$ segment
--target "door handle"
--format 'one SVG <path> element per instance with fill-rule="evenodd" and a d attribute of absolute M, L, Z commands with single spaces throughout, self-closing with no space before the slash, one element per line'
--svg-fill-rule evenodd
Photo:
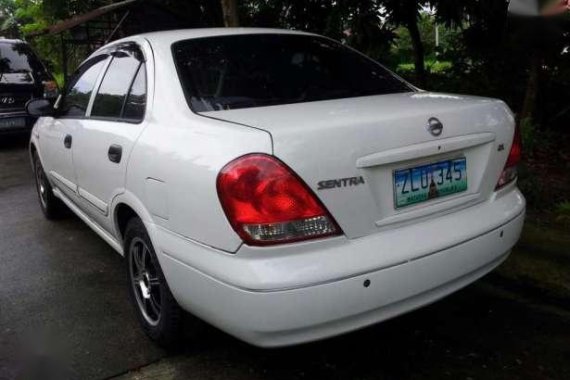
<path fill-rule="evenodd" d="M 108 153 L 108 157 L 111 162 L 118 163 L 121 161 L 122 153 L 122 148 L 120 145 L 114 144 L 109 147 Z"/>
<path fill-rule="evenodd" d="M 64 144 L 65 148 L 70 149 L 72 145 L 72 136 L 68 134 L 68 135 L 65 136 L 64 140 Z"/>

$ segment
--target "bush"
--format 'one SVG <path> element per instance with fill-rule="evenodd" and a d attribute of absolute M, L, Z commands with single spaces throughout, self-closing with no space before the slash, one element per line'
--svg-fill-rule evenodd
<path fill-rule="evenodd" d="M 556 207 L 555 211 L 556 215 L 556 220 L 560 222 L 562 222 L 566 224 L 570 224 L 570 201 L 566 201 L 559 203 Z"/>
<path fill-rule="evenodd" d="M 535 173 L 523 162 L 519 167 L 519 171 L 518 186 L 524 195 L 526 199 L 527 203 L 530 208 L 537 209 L 543 209 L 545 205 L 544 204 L 543 184 Z"/>
<path fill-rule="evenodd" d="M 64 77 L 63 73 L 59 72 L 55 72 L 57 73 L 53 73 L 54 78 L 61 90 L 62 88 L 63 90 L 64 82 Z"/>
<path fill-rule="evenodd" d="M 428 74 L 441 75 L 446 74 L 453 66 L 450 61 L 437 61 L 433 60 L 431 61 L 426 61 L 426 71 Z M 397 66 L 396 71 L 398 74 L 407 77 L 413 76 L 415 69 L 415 65 L 412 63 L 402 63 Z"/>
<path fill-rule="evenodd" d="M 453 66 L 451 62 L 447 61 L 431 61 L 433 62 L 428 62 L 426 66 L 427 71 L 433 74 L 443 74 L 450 70 Z"/>
<path fill-rule="evenodd" d="M 520 130 L 523 147 L 526 152 L 533 152 L 536 147 L 537 138 L 536 133 L 536 128 L 531 118 L 526 118 L 520 121 Z"/>

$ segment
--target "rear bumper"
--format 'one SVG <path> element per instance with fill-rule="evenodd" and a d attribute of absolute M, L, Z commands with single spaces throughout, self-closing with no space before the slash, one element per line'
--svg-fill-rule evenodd
<path fill-rule="evenodd" d="M 247 246 L 235 255 L 225 254 L 177 237 L 164 230 L 156 229 L 154 238 L 160 249 L 159 258 L 171 289 L 178 302 L 186 309 L 230 334 L 255 345 L 267 347 L 284 346 L 321 339 L 355 330 L 393 317 L 430 303 L 467 285 L 489 272 L 504 260 L 520 236 L 524 219 L 524 199 L 518 190 L 513 190 L 491 202 L 418 224 L 428 234 L 418 242 L 418 235 L 412 235 L 417 225 L 381 232 L 371 237 L 341 242 L 337 240 L 295 246 L 300 253 L 288 254 L 277 251 L 253 252 Z M 435 225 L 446 238 L 447 245 L 441 248 L 442 239 L 430 235 Z M 399 233 L 415 244 L 401 246 Z M 470 237 L 466 235 L 461 221 L 471 229 Z M 311 265 L 313 258 L 319 258 L 320 265 Z M 401 261 L 392 261 L 395 250 Z M 389 254 L 384 248 L 391 245 L 393 251 Z M 418 245 L 425 253 L 417 255 Z M 468 218 L 483 218 L 474 223 Z M 411 251 L 415 255 L 409 258 L 405 253 Z M 339 261 L 337 254 L 343 255 L 345 259 Z"/>

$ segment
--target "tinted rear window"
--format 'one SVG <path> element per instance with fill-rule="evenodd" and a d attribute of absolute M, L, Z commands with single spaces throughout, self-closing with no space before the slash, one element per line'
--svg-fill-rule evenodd
<path fill-rule="evenodd" d="M 12 43 L 0 42 L 0 73 L 6 74 L 9 73 L 20 73 L 31 72 L 40 73 L 45 71 L 43 66 L 39 60 L 27 44 L 23 43 Z"/>
<path fill-rule="evenodd" d="M 173 46 L 174 58 L 185 93 L 192 109 L 196 112 L 213 111 L 335 99 L 413 91 L 410 87 L 374 61 L 336 42 L 320 37 L 280 34 L 253 34 L 202 38 L 177 42 Z"/>

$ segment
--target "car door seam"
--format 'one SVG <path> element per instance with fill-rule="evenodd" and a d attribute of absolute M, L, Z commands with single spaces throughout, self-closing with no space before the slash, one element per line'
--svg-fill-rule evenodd
<path fill-rule="evenodd" d="M 264 129 L 246 124 L 241 123 L 233 121 L 217 118 L 213 116 L 197 113 L 197 115 L 206 118 L 227 123 L 233 124 L 241 126 L 258 130 L 266 133 L 269 135 L 271 147 L 271 154 L 275 155 L 274 154 L 274 143 L 272 134 L 268 131 Z"/>

